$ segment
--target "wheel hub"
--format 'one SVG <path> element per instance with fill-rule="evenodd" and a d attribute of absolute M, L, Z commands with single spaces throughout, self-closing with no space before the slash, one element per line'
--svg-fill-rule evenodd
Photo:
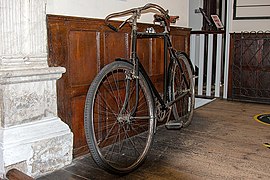
<path fill-rule="evenodd" d="M 123 123 L 130 124 L 131 120 L 130 122 L 130 114 L 121 114 L 123 115 L 120 114 L 117 118 L 118 123 L 125 124 Z"/>

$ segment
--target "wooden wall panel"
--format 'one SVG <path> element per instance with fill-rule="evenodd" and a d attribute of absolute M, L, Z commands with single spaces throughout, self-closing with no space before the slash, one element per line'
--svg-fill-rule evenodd
<path fill-rule="evenodd" d="M 174 45 L 174 48 L 178 50 L 184 50 L 187 45 L 189 41 L 189 40 L 186 36 L 182 35 L 176 35 L 172 37 L 172 41 Z"/>
<path fill-rule="evenodd" d="M 164 43 L 162 39 L 153 39 L 153 50 L 152 57 L 153 55 L 152 63 L 152 67 L 153 75 L 159 75 L 163 74 L 164 70 L 164 53 L 163 49 L 164 47 Z"/>
<path fill-rule="evenodd" d="M 119 58 L 128 58 L 129 56 L 128 57 L 129 52 L 128 33 L 122 32 L 117 33 L 113 32 L 105 32 L 104 43 L 104 48 L 105 46 L 104 52 L 105 50 L 104 64 L 107 64 L 114 61 L 114 59 Z"/>
<path fill-rule="evenodd" d="M 152 66 L 151 68 L 152 54 L 152 48 L 151 43 L 149 39 L 139 39 L 138 42 L 138 46 L 137 48 L 138 52 L 138 56 L 147 73 L 152 76 L 151 71 Z"/>
<path fill-rule="evenodd" d="M 74 140 L 73 144 L 74 148 L 73 152 L 76 156 L 83 155 L 84 153 L 88 151 L 88 148 L 85 136 L 84 129 L 84 124 L 80 121 L 83 121 L 82 116 L 82 115 L 84 112 L 84 108 L 85 100 L 86 96 L 84 95 L 80 96 L 76 96 L 73 98 L 71 98 L 71 106 L 72 112 L 71 123 L 72 131 L 74 134 Z"/>
<path fill-rule="evenodd" d="M 47 19 L 48 27 L 48 34 L 49 60 L 48 64 L 51 66 L 60 66 L 65 67 L 67 71 L 60 80 L 57 81 L 58 109 L 58 116 L 69 125 L 74 135 L 74 156 L 78 156 L 88 152 L 88 150 L 85 139 L 83 123 L 83 118 L 84 104 L 87 91 L 93 79 L 99 70 L 107 64 L 111 62 L 116 58 L 124 58 L 129 59 L 130 45 L 130 27 L 126 26 L 117 34 L 104 25 L 104 20 L 61 16 L 52 15 L 48 15 Z M 153 81 L 157 86 L 159 90 L 163 89 L 164 53 L 163 51 L 164 43 L 162 39 L 140 39 L 138 42 L 138 55 L 143 65 Z M 176 49 L 189 53 L 189 39 L 190 29 L 174 27 L 171 30 L 172 39 Z M 144 31 L 148 26 L 154 27 L 157 32 L 162 31 L 159 26 L 140 24 L 139 30 Z M 119 25 L 119 22 L 113 22 L 114 25 Z"/>
<path fill-rule="evenodd" d="M 73 75 L 69 77 L 70 81 L 70 85 L 71 87 L 84 85 L 89 85 L 89 82 L 91 82 L 96 74 L 97 74 L 98 68 L 97 63 L 98 63 L 97 59 L 97 55 L 99 44 L 98 46 L 99 41 L 97 41 L 97 35 L 95 31 L 70 31 L 69 36 L 69 48 L 68 55 L 69 53 L 68 65 L 69 63 L 68 70 L 68 74 Z"/>

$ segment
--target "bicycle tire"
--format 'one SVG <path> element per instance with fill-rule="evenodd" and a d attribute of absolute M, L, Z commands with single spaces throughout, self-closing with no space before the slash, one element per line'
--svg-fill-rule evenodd
<path fill-rule="evenodd" d="M 86 99 L 84 115 L 85 131 L 87 142 L 94 161 L 102 168 L 111 173 L 122 174 L 128 173 L 138 168 L 145 159 L 151 145 L 154 133 L 155 120 L 154 117 L 154 107 L 153 98 L 149 87 L 145 79 L 141 73 L 139 73 L 139 101 L 135 113 L 131 116 L 132 106 L 135 102 L 136 91 L 134 94 L 135 83 L 134 85 L 135 80 L 132 76 L 133 65 L 122 61 L 115 61 L 105 66 L 98 74 L 93 81 L 88 91 Z M 128 101 L 127 107 L 123 113 L 121 113 L 125 99 L 124 95 L 128 97 Z M 131 90 L 129 95 L 126 94 L 127 89 Z M 129 82 L 130 88 L 125 88 Z"/>
<path fill-rule="evenodd" d="M 173 104 L 172 109 L 172 110 L 175 120 L 181 120 L 183 123 L 182 127 L 186 127 L 189 126 L 192 120 L 194 108 L 195 101 L 195 97 L 194 82 L 192 71 L 190 64 L 185 56 L 179 52 L 176 53 L 177 57 L 177 61 L 176 59 L 172 59 L 172 62 L 170 63 L 169 70 L 169 83 L 168 87 L 169 97 L 170 101 L 176 100 L 178 96 L 183 96 L 177 101 Z M 183 76 L 187 77 L 186 78 L 186 83 L 185 81 Z M 183 94 L 186 93 L 185 95 Z"/>

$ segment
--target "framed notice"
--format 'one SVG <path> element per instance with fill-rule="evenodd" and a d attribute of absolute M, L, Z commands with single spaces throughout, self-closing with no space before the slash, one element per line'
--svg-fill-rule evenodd
<path fill-rule="evenodd" d="M 234 10 L 233 15 L 233 19 L 237 20 L 246 19 L 270 19 L 270 0 L 234 0 L 234 4 L 233 9 Z"/>
<path fill-rule="evenodd" d="M 216 27 L 218 28 L 216 29 L 223 29 L 224 27 L 218 15 L 211 15 L 211 17 L 213 21 L 214 22 Z"/>

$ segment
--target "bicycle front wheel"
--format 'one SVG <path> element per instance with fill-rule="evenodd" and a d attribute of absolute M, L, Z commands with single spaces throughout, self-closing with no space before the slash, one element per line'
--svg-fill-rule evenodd
<path fill-rule="evenodd" d="M 140 73 L 138 78 L 134 78 L 133 73 L 133 65 L 126 62 L 116 61 L 104 67 L 92 82 L 87 95 L 85 107 L 85 129 L 86 137 L 92 157 L 99 166 L 112 173 L 123 174 L 128 173 L 136 169 L 144 160 L 151 144 L 154 132 L 154 107 L 152 94 L 144 77 Z M 139 84 L 136 85 L 136 79 L 138 79 Z M 138 88 L 136 94 L 136 87 Z"/>
<path fill-rule="evenodd" d="M 183 122 L 183 127 L 186 127 L 191 123 L 193 115 L 195 100 L 194 82 L 191 68 L 187 58 L 182 54 L 178 53 L 177 56 L 177 60 L 172 60 L 172 61 L 169 68 L 169 91 L 168 89 L 170 101 L 174 100 L 179 99 L 173 104 L 172 109 L 175 120 L 179 120 Z"/>

